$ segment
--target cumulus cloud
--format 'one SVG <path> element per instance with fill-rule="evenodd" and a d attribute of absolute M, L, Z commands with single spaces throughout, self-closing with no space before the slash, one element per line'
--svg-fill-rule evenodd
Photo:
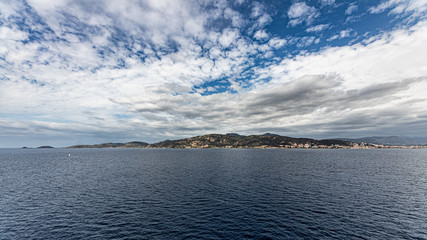
<path fill-rule="evenodd" d="M 289 18 L 289 25 L 293 27 L 299 24 L 301 24 L 305 22 L 309 26 L 320 14 L 316 8 L 311 6 L 309 6 L 304 2 L 297 2 L 293 4 L 292 4 L 287 13 L 287 14 Z"/>
<path fill-rule="evenodd" d="M 249 30 L 250 33 L 258 29 L 262 29 L 263 28 L 272 22 L 273 19 L 271 17 L 267 12 L 265 7 L 261 4 L 260 3 L 255 1 L 252 5 L 252 13 L 251 11 L 250 17 L 255 20 L 252 27 Z"/>
<path fill-rule="evenodd" d="M 264 30 L 259 30 L 254 34 L 254 38 L 259 40 L 266 39 L 269 37 L 268 33 Z"/>
<path fill-rule="evenodd" d="M 277 38 L 273 38 L 269 40 L 268 44 L 269 46 L 277 49 L 283 47 L 287 42 L 287 40 L 278 38 L 276 37 Z"/>

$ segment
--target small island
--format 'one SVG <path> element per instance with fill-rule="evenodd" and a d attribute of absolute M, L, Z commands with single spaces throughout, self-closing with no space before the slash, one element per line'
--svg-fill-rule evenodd
<path fill-rule="evenodd" d="M 55 147 L 49 146 L 40 146 L 37 148 L 53 148 Z"/>

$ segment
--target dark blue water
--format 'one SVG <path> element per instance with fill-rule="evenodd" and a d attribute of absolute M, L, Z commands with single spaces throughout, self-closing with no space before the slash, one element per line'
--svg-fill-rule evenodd
<path fill-rule="evenodd" d="M 0 239 L 266 239 L 427 239 L 427 150 L 270 150 L 228 149 L 197 150 L 139 149 L 2 149 L 0 153 Z"/>

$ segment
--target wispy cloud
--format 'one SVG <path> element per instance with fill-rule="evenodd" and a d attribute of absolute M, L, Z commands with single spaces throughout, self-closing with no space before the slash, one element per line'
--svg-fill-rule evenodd
<path fill-rule="evenodd" d="M 322 4 L 320 5 L 333 5 L 335 2 L 335 0 L 320 0 L 318 1 Z"/>
<path fill-rule="evenodd" d="M 370 8 L 369 12 L 374 14 L 381 13 L 387 10 L 389 10 L 390 15 L 391 14 L 396 14 L 411 13 L 413 14 L 411 17 L 415 17 L 413 16 L 414 14 L 417 17 L 424 15 L 424 17 L 427 10 L 427 1 L 425 0 L 384 0 L 379 4 Z"/>
<path fill-rule="evenodd" d="M 332 41 L 337 39 L 341 39 L 350 37 L 354 33 L 352 29 L 344 29 L 346 30 L 341 30 L 339 33 L 339 34 L 334 35 L 327 39 L 327 41 Z"/>
<path fill-rule="evenodd" d="M 330 27 L 330 24 L 321 24 L 311 27 L 307 28 L 306 31 L 309 32 L 320 32 Z"/>
<path fill-rule="evenodd" d="M 346 10 L 345 13 L 345 14 L 350 15 L 354 13 L 354 12 L 358 10 L 358 5 L 354 2 L 350 4 L 349 5 Z"/>

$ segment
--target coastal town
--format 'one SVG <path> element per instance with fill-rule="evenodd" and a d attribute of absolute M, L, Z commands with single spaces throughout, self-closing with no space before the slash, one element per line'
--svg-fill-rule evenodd
<path fill-rule="evenodd" d="M 412 145 L 408 146 L 390 145 L 374 144 L 361 142 L 363 143 L 357 144 L 359 143 L 351 143 L 353 144 L 349 146 L 347 145 L 341 145 L 337 144 L 333 145 L 321 145 L 301 144 L 297 144 L 295 143 L 291 145 L 283 145 L 279 147 L 272 147 L 267 145 L 263 145 L 255 148 L 259 148 L 272 149 L 276 148 L 279 149 L 422 149 L 427 148 L 427 146 L 423 145 Z"/>

